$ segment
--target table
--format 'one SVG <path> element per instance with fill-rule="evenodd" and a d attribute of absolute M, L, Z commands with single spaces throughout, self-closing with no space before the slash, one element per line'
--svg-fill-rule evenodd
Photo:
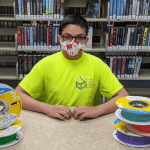
<path fill-rule="evenodd" d="M 18 119 L 22 121 L 23 125 L 22 129 L 21 130 L 23 134 L 23 137 L 21 141 L 15 145 L 3 149 L 10 150 L 139 150 L 139 148 L 134 148 L 123 145 L 115 140 L 113 136 L 114 127 L 113 123 L 117 118 L 114 113 L 104 115 L 95 119 L 85 120 L 87 121 L 74 120 L 74 117 L 69 120 L 63 121 L 56 119 L 50 117 L 44 114 L 39 113 L 26 110 L 22 110 L 22 111 Z M 140 148 L 140 150 L 150 149 L 148 148 Z M 72 110 L 76 107 L 68 107 Z"/>

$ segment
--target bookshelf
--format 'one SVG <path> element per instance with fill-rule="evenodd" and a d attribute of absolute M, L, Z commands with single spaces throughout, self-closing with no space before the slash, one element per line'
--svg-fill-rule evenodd
<path fill-rule="evenodd" d="M 92 49 L 86 49 L 83 51 L 88 52 L 124 52 L 122 51 L 129 52 L 150 52 L 150 50 L 120 50 L 122 49 L 114 50 L 107 50 L 108 40 L 108 33 L 102 30 L 104 29 L 105 24 L 102 23 L 106 23 L 110 21 L 118 22 L 122 21 L 127 22 L 125 21 L 132 22 L 147 22 L 150 20 L 144 19 L 129 19 L 131 20 L 125 19 L 109 19 L 109 0 L 105 1 L 104 0 L 100 0 L 101 4 L 101 17 L 99 18 L 87 18 L 85 19 L 89 22 L 100 22 L 102 27 L 102 29 L 94 29 L 93 32 L 93 36 L 100 36 L 100 41 L 92 44 Z M 0 29 L 0 34 L 1 36 L 3 31 L 4 35 L 15 35 L 15 42 L 10 42 L 6 44 L 5 42 L 0 42 L 0 51 L 15 51 L 19 52 L 26 51 L 24 52 L 32 51 L 43 52 L 41 51 L 50 52 L 55 52 L 62 51 L 59 49 L 42 49 L 44 50 L 36 49 L 37 50 L 29 49 L 17 49 L 17 36 L 16 29 L 4 28 L 6 29 Z M 0 14 L 0 21 L 15 21 L 18 23 L 23 22 L 21 21 L 26 21 L 30 22 L 35 20 L 38 21 L 59 21 L 63 20 L 59 18 L 52 19 L 48 18 L 16 18 L 15 5 L 15 0 L 1 0 L 0 2 L 0 6 L 13 6 L 14 12 L 13 14 Z M 5 79 L 12 80 L 16 80 L 18 83 L 18 80 L 22 80 L 24 78 L 19 78 L 18 75 L 18 60 L 17 56 L 0 56 L 0 62 L 12 62 L 16 63 L 16 68 L 0 68 L 0 79 L 3 80 L 7 80 Z M 124 81 L 133 80 L 136 82 L 139 80 L 150 80 L 150 70 L 144 69 L 140 71 L 140 73 L 139 78 L 119 78 L 120 81 Z M 66 7 L 86 7 L 86 0 L 65 0 L 66 4 Z M 143 57 L 143 61 L 147 62 L 148 58 Z M 1 58 L 5 58 L 6 59 L 1 59 Z"/>

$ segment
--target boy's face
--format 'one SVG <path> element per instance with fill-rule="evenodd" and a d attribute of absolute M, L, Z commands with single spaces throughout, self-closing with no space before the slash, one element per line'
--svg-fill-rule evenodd
<path fill-rule="evenodd" d="M 87 37 L 86 36 L 86 33 L 85 28 L 82 28 L 78 25 L 68 24 L 70 25 L 68 25 L 62 30 L 62 34 L 60 35 L 58 35 L 58 39 L 60 40 L 61 36 L 63 36 L 67 35 L 68 37 L 68 35 L 73 37 L 86 37 L 86 40 L 85 38 L 85 42 L 84 40 L 85 44 L 87 44 L 89 37 Z"/>

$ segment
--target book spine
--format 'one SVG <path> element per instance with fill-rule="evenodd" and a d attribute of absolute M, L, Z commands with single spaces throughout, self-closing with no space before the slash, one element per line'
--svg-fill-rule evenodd
<path fill-rule="evenodd" d="M 126 61 L 126 57 L 123 57 L 122 60 L 121 73 L 121 78 L 124 78 L 125 77 L 125 73 Z"/>
<path fill-rule="evenodd" d="M 126 45 L 126 49 L 129 49 L 129 42 L 131 30 L 131 28 L 128 28 L 128 32 Z"/>
<path fill-rule="evenodd" d="M 43 6 L 42 8 L 43 4 L 43 0 L 40 0 L 40 18 L 43 18 Z"/>
<path fill-rule="evenodd" d="M 133 76 L 134 79 L 136 76 L 136 75 L 138 64 L 138 57 L 136 57 L 135 66 Z"/>
<path fill-rule="evenodd" d="M 114 29 L 115 28 L 111 27 L 111 31 L 110 44 L 110 49 L 112 49 L 113 39 L 113 33 Z"/>
<path fill-rule="evenodd" d="M 30 27 L 27 27 L 27 48 L 30 49 Z"/>
<path fill-rule="evenodd" d="M 23 78 L 23 69 L 24 71 L 23 66 L 23 55 L 19 54 L 18 57 L 18 77 Z"/>
<path fill-rule="evenodd" d="M 27 55 L 23 55 L 23 61 L 24 69 L 24 73 L 23 75 L 25 78 L 28 72 L 26 71 L 28 71 L 27 60 Z"/>
<path fill-rule="evenodd" d="M 146 0 L 145 13 L 145 18 L 143 19 L 148 19 L 148 13 L 149 5 L 148 0 Z"/>
<path fill-rule="evenodd" d="M 113 60 L 113 64 L 112 71 L 115 76 L 116 76 L 117 64 L 117 57 L 114 57 Z"/>
<path fill-rule="evenodd" d="M 117 50 L 118 38 L 118 28 L 116 28 L 116 32 L 115 41 L 115 47 Z"/>
<path fill-rule="evenodd" d="M 150 51 L 150 34 L 149 32 L 148 44 L 148 48 Z M 150 32 L 150 27 L 149 30 Z"/>
<path fill-rule="evenodd" d="M 123 14 L 124 16 L 123 12 L 124 14 L 124 0 L 121 0 L 121 8 L 120 12 L 121 10 L 120 14 L 120 18 L 123 19 Z"/>
<path fill-rule="evenodd" d="M 136 49 L 135 45 L 136 46 L 137 37 L 138 35 L 137 36 L 138 32 L 138 28 L 135 28 L 133 39 L 133 49 Z"/>
<path fill-rule="evenodd" d="M 127 0 L 126 3 L 126 4 L 125 17 L 125 19 L 128 19 L 129 5 L 129 1 L 131 0 Z"/>
<path fill-rule="evenodd" d="M 27 16 L 29 19 L 31 14 L 30 13 L 30 4 L 31 0 L 28 0 L 27 5 Z"/>
<path fill-rule="evenodd" d="M 33 17 L 36 18 L 37 10 L 36 4 L 36 0 L 33 0 L 33 6 L 34 8 Z"/>
<path fill-rule="evenodd" d="M 136 74 L 136 78 L 140 77 L 139 76 L 140 69 L 142 61 L 142 57 L 139 57 L 138 60 L 138 66 Z"/>
<path fill-rule="evenodd" d="M 148 19 L 150 19 L 150 0 L 148 0 L 148 5 L 149 3 L 148 8 Z"/>
<path fill-rule="evenodd" d="M 27 0 L 24 0 L 24 14 L 25 16 L 23 17 L 27 18 Z"/>
<path fill-rule="evenodd" d="M 128 70 L 129 58 L 130 57 L 126 57 L 126 62 L 125 73 L 124 77 L 127 78 Z"/>
<path fill-rule="evenodd" d="M 120 14 L 121 4 L 121 0 L 117 0 L 117 12 L 116 16 L 118 16 L 115 18 L 120 19 Z"/>
<path fill-rule="evenodd" d="M 145 46 L 146 46 L 146 44 L 147 32 L 148 28 L 145 28 L 143 37 L 142 48 Z"/>
<path fill-rule="evenodd" d="M 141 30 L 139 42 L 139 49 L 142 49 L 143 36 L 144 34 L 145 27 L 141 27 Z"/>
<path fill-rule="evenodd" d="M 24 32 L 25 44 L 25 49 L 27 49 L 27 27 L 24 27 Z"/>
<path fill-rule="evenodd" d="M 126 19 L 126 4 L 127 0 L 124 0 L 123 7 L 124 5 L 123 12 L 123 19 Z"/>
<path fill-rule="evenodd" d="M 45 16 L 46 14 L 46 0 L 43 0 L 43 18 L 47 17 Z"/>
<path fill-rule="evenodd" d="M 116 58 L 118 59 L 117 62 L 117 67 L 116 74 L 117 78 L 120 78 L 121 76 L 121 70 L 122 58 L 120 57 Z"/>
<path fill-rule="evenodd" d="M 131 69 L 130 78 L 132 78 L 134 73 L 135 64 L 136 58 L 134 56 L 132 59 Z"/>
<path fill-rule="evenodd" d="M 21 0 L 21 17 L 24 18 L 24 0 Z"/>
<path fill-rule="evenodd" d="M 112 19 L 113 17 L 113 0 L 110 0 L 109 15 L 109 19 Z"/>
<path fill-rule="evenodd" d="M 21 38 L 22 40 L 21 33 L 21 27 L 19 25 L 17 28 L 17 41 L 18 49 L 21 49 L 21 42 L 22 44 Z"/>
<path fill-rule="evenodd" d="M 33 61 L 33 68 L 38 61 L 37 56 L 38 55 L 33 55 L 32 57 Z"/>
<path fill-rule="evenodd" d="M 60 0 L 57 0 L 57 18 L 60 18 Z"/>
<path fill-rule="evenodd" d="M 48 49 L 46 47 L 47 43 L 46 45 L 47 41 L 47 25 L 44 25 L 44 49 Z"/>
<path fill-rule="evenodd" d="M 30 49 L 33 49 L 33 44 L 34 46 L 33 41 L 33 27 L 30 27 Z"/>
<path fill-rule="evenodd" d="M 40 25 L 37 25 L 37 49 L 40 49 Z"/>
<path fill-rule="evenodd" d="M 52 37 L 51 35 L 52 39 L 52 49 L 55 49 L 55 27 L 52 27 Z"/>
<path fill-rule="evenodd" d="M 146 0 L 143 0 L 143 8 L 142 15 L 142 19 L 144 19 L 145 13 Z"/>
<path fill-rule="evenodd" d="M 40 18 L 39 14 L 40 16 L 40 0 L 38 0 L 36 1 L 37 9 L 37 18 Z"/>
<path fill-rule="evenodd" d="M 60 9 L 60 18 L 63 19 L 64 17 L 65 11 L 65 7 L 64 0 L 61 0 Z"/>
<path fill-rule="evenodd" d="M 51 0 L 49 1 L 50 0 L 46 0 L 46 18 L 49 18 L 49 4 Z"/>
<path fill-rule="evenodd" d="M 129 60 L 129 62 L 127 68 L 128 68 L 127 71 L 127 78 L 130 78 L 131 70 L 132 61 L 132 57 L 130 55 Z"/>
<path fill-rule="evenodd" d="M 41 25 L 40 28 L 40 44 L 41 42 L 40 46 L 41 44 L 41 49 L 43 49 L 43 41 L 44 37 L 43 32 L 43 25 Z"/>
<path fill-rule="evenodd" d="M 21 12 L 22 14 L 21 5 L 21 0 L 18 0 L 18 4 L 19 14 L 19 18 L 21 18 Z"/>
<path fill-rule="evenodd" d="M 131 19 L 132 13 L 132 6 L 133 0 L 130 0 L 129 7 L 129 14 L 128 19 Z"/>
<path fill-rule="evenodd" d="M 146 41 L 146 49 L 148 49 L 148 44 L 149 36 L 150 28 L 148 28 Z"/>
<path fill-rule="evenodd" d="M 50 24 L 49 31 L 49 49 L 52 49 L 52 24 Z"/>
<path fill-rule="evenodd" d="M 46 46 L 47 44 L 47 49 L 49 49 L 49 27 L 47 27 L 47 39 Z"/>
<path fill-rule="evenodd" d="M 30 18 L 33 18 L 34 11 L 33 0 L 30 0 L 30 16 L 31 14 Z"/>
<path fill-rule="evenodd" d="M 36 49 L 36 44 L 37 46 L 36 42 L 36 38 L 37 36 L 36 33 L 36 29 L 37 31 L 36 27 L 33 27 L 33 37 L 34 49 Z"/>
<path fill-rule="evenodd" d="M 28 68 L 28 72 L 27 70 L 28 74 L 31 70 L 33 66 L 32 65 L 32 55 L 28 55 L 28 62 L 27 60 L 28 66 L 27 64 Z"/>
<path fill-rule="evenodd" d="M 116 19 L 116 12 L 117 12 L 116 8 L 117 4 L 117 0 L 112 0 L 112 10 L 111 8 L 112 13 L 112 17 L 110 18 L 115 19 Z"/>
<path fill-rule="evenodd" d="M 57 0 L 54 0 L 53 10 L 54 12 L 54 18 L 58 17 L 57 16 Z"/>
<path fill-rule="evenodd" d="M 21 28 L 22 40 L 22 49 L 26 48 L 25 47 L 24 34 L 24 27 Z"/>
<path fill-rule="evenodd" d="M 18 4 L 18 0 L 15 0 L 15 6 L 16 18 L 20 17 L 19 16 L 19 9 Z"/>
<path fill-rule="evenodd" d="M 114 58 L 110 57 L 110 68 L 112 72 L 113 63 L 113 59 Z"/>
<path fill-rule="evenodd" d="M 114 28 L 113 37 L 113 43 L 112 41 L 113 44 L 112 45 L 113 49 L 117 49 L 115 47 L 115 42 L 116 32 L 116 28 Z"/>
<path fill-rule="evenodd" d="M 140 4 L 140 0 L 137 1 L 137 6 L 136 15 L 136 19 L 139 19 L 139 12 Z"/>
<path fill-rule="evenodd" d="M 136 12 L 137 4 L 137 0 L 133 0 L 132 15 L 132 19 L 136 19 Z"/>

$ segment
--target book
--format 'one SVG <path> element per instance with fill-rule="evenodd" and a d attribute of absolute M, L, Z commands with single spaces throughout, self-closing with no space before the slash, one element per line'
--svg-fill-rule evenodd
<path fill-rule="evenodd" d="M 52 49 L 55 49 L 55 29 L 56 29 L 53 25 L 51 34 L 52 42 Z"/>
<path fill-rule="evenodd" d="M 23 77 L 26 77 L 27 73 L 28 75 L 28 71 L 27 60 L 28 62 L 27 58 L 27 54 L 24 54 L 23 57 L 23 62 L 24 68 L 23 66 L 24 70 L 23 73 Z"/>
<path fill-rule="evenodd" d="M 122 62 L 122 58 L 123 57 L 119 56 L 117 58 L 117 65 L 116 74 L 117 78 L 120 78 L 121 76 L 121 70 Z"/>
<path fill-rule="evenodd" d="M 24 36 L 24 27 L 21 27 L 22 40 L 22 49 L 25 49 L 25 45 Z"/>
<path fill-rule="evenodd" d="M 139 56 L 138 61 L 138 65 L 136 74 L 136 78 L 140 77 L 139 76 L 140 69 L 142 61 L 142 57 Z"/>
<path fill-rule="evenodd" d="M 113 60 L 112 72 L 116 77 L 117 64 L 117 56 L 116 58 L 114 55 Z"/>
<path fill-rule="evenodd" d="M 138 56 L 136 56 L 135 66 L 133 76 L 134 79 L 136 76 L 136 74 L 138 66 Z"/>
<path fill-rule="evenodd" d="M 15 0 L 15 8 L 16 18 L 20 17 L 19 16 L 19 10 L 18 7 L 19 9 L 18 4 L 18 0 Z"/>
<path fill-rule="evenodd" d="M 33 65 L 32 64 L 32 54 L 31 56 L 30 54 L 26 56 L 28 57 L 27 60 L 28 60 L 27 63 L 27 68 L 28 66 L 27 70 L 28 74 L 32 69 Z"/>
<path fill-rule="evenodd" d="M 49 2 L 50 4 L 52 0 L 48 1 L 50 0 L 46 0 L 46 18 L 49 18 Z"/>
<path fill-rule="evenodd" d="M 27 4 L 28 0 L 24 0 L 24 18 L 27 18 Z"/>
<path fill-rule="evenodd" d="M 65 5 L 64 0 L 61 0 L 60 7 L 60 18 L 63 19 L 64 18 L 65 10 Z"/>
<path fill-rule="evenodd" d="M 17 41 L 18 49 L 22 49 L 21 48 L 22 44 L 21 46 L 22 41 L 21 32 L 21 26 L 18 26 L 17 29 Z"/>
<path fill-rule="evenodd" d="M 30 14 L 31 16 L 30 11 L 30 4 L 31 0 L 28 0 L 27 3 L 27 18 L 30 18 Z"/>
<path fill-rule="evenodd" d="M 53 17 L 56 18 L 57 18 L 57 0 L 54 0 L 53 3 Z"/>
<path fill-rule="evenodd" d="M 134 57 L 136 56 L 132 57 L 132 61 L 131 68 L 130 78 L 132 78 L 133 77 L 135 65 L 136 57 Z"/>
<path fill-rule="evenodd" d="M 57 0 L 57 17 L 55 18 L 60 18 L 60 0 Z"/>
<path fill-rule="evenodd" d="M 33 49 L 34 44 L 33 43 L 33 27 L 30 27 L 30 49 Z"/>
<path fill-rule="evenodd" d="M 46 40 L 47 38 L 46 45 L 46 49 L 49 49 L 49 27 L 47 27 L 47 36 Z"/>
<path fill-rule="evenodd" d="M 32 64 L 33 68 L 35 65 L 38 61 L 37 55 L 33 55 L 32 58 L 32 62 L 33 60 Z"/>
<path fill-rule="evenodd" d="M 23 56 L 24 55 L 20 54 L 18 56 L 18 77 L 23 78 L 23 72 L 24 68 L 22 67 L 24 67 L 23 63 L 24 64 L 23 60 Z"/>
<path fill-rule="evenodd" d="M 36 36 L 37 34 L 36 40 L 37 38 L 37 43 L 36 41 L 37 45 L 37 49 L 40 49 L 40 25 L 38 23 L 37 28 L 36 34 L 37 32 Z"/>
<path fill-rule="evenodd" d="M 125 78 L 125 74 L 126 62 L 126 57 L 124 55 L 122 58 L 121 73 L 121 78 Z"/>
<path fill-rule="evenodd" d="M 30 27 L 25 28 L 27 29 L 27 49 L 30 49 Z"/>
<path fill-rule="evenodd" d="M 44 36 L 44 32 L 43 28 L 44 30 L 43 25 L 40 25 L 40 44 L 42 50 L 43 48 L 43 44 Z"/>
<path fill-rule="evenodd" d="M 37 29 L 34 25 L 33 30 L 33 39 L 34 49 L 36 49 L 37 42 L 36 44 L 37 40 L 36 39 L 37 35 L 37 31 L 36 33 Z"/>
<path fill-rule="evenodd" d="M 130 57 L 126 56 L 126 62 L 125 73 L 124 77 L 127 78 L 128 70 L 129 58 Z"/>
<path fill-rule="evenodd" d="M 113 17 L 113 13 L 114 15 L 113 11 L 113 7 L 115 10 L 113 2 L 114 3 L 115 3 L 114 0 L 110 0 L 109 4 L 110 2 L 109 11 L 109 19 L 116 19 L 114 18 Z"/>
<path fill-rule="evenodd" d="M 46 0 L 43 0 L 43 18 L 46 18 L 46 15 L 45 17 L 46 13 Z"/>
<path fill-rule="evenodd" d="M 36 11 L 37 16 L 36 16 L 38 20 L 40 17 L 40 0 L 36 0 L 37 13 Z"/>
<path fill-rule="evenodd" d="M 131 72 L 132 60 L 133 59 L 132 56 L 129 56 L 129 60 L 127 68 L 127 78 L 130 78 L 131 74 Z"/>

